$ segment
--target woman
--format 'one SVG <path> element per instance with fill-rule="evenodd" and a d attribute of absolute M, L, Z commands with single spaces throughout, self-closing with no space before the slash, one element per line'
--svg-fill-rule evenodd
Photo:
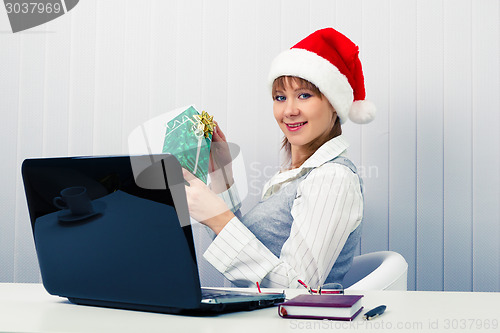
<path fill-rule="evenodd" d="M 363 211 L 363 201 L 361 183 L 354 166 L 344 155 L 348 146 L 341 134 L 341 125 L 349 118 L 356 123 L 366 123 L 372 120 L 375 112 L 373 105 L 365 100 L 364 81 L 357 47 L 348 38 L 330 27 L 315 32 L 275 58 L 272 64 L 269 77 L 273 99 L 273 110 L 276 121 L 285 136 L 283 146 L 289 156 L 289 164 L 287 168 L 273 176 L 264 187 L 262 200 L 243 217 L 237 217 L 228 207 L 225 202 L 200 181 L 185 171 L 185 178 L 191 183 L 186 189 L 191 216 L 207 226 L 217 235 L 204 256 L 210 263 L 236 285 L 247 286 L 259 282 L 262 286 L 294 288 L 300 286 L 299 279 L 312 286 L 335 282 L 341 283 L 352 262 L 355 248 L 359 241 Z M 232 180 L 231 174 L 223 180 L 214 173 L 212 179 L 214 184 L 222 184 L 223 190 L 231 186 Z M 213 143 L 224 143 L 226 139 L 218 126 L 213 136 Z"/>

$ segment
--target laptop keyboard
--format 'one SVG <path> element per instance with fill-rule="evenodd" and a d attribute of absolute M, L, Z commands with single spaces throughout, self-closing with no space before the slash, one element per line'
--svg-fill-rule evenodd
<path fill-rule="evenodd" d="M 265 307 L 284 301 L 286 295 L 277 293 L 258 293 L 251 291 L 230 290 L 205 288 L 201 288 L 202 296 L 201 303 L 208 304 L 238 304 L 236 303 L 245 304 L 249 304 L 256 307 Z"/>
<path fill-rule="evenodd" d="M 202 299 L 217 298 L 222 298 L 230 296 L 235 296 L 233 295 L 235 294 L 225 290 L 207 289 L 203 289 L 202 287 Z"/>

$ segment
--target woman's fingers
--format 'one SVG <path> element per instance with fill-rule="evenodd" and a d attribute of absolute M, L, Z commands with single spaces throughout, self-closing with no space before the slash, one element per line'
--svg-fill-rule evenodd
<path fill-rule="evenodd" d="M 197 179 L 193 174 L 186 169 L 184 168 L 182 168 L 182 171 L 184 179 L 191 185 L 191 183 Z"/>
<path fill-rule="evenodd" d="M 214 142 L 218 142 L 223 141 L 222 137 L 221 137 L 219 132 L 218 127 L 216 127 L 214 133 L 213 131 L 212 140 Z"/>
<path fill-rule="evenodd" d="M 223 132 L 220 128 L 221 127 L 217 126 L 217 133 L 219 137 L 220 137 L 222 141 L 227 141 L 225 136 Z"/>
<path fill-rule="evenodd" d="M 220 127 L 216 121 L 214 131 L 212 137 L 212 141 L 216 142 L 225 141 L 226 141 L 226 138 Z"/>

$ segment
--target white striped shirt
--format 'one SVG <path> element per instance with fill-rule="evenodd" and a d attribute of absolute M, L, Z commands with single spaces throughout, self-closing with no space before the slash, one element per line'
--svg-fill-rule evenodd
<path fill-rule="evenodd" d="M 204 258 L 236 285 L 253 285 L 258 282 L 265 287 L 273 287 L 296 288 L 300 286 L 296 280 L 300 279 L 310 285 L 315 286 L 322 284 L 328 276 L 349 235 L 361 222 L 363 211 L 363 201 L 358 176 L 347 167 L 336 163 L 326 163 L 335 157 L 344 154 L 349 145 L 341 135 L 321 146 L 301 167 L 276 174 L 264 185 L 263 199 L 267 198 L 294 179 L 311 170 L 310 174 L 299 184 L 291 212 L 293 219 L 289 238 L 284 243 L 279 257 L 277 257 L 255 237 L 253 233 L 236 217 L 230 220 L 204 253 Z"/>

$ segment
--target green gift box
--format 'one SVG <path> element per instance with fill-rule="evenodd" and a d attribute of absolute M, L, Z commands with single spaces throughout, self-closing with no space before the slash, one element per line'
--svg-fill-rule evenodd
<path fill-rule="evenodd" d="M 205 183 L 207 183 L 210 149 L 213 131 L 213 117 L 208 115 L 204 110 L 201 115 L 193 106 L 191 106 L 171 120 L 166 125 L 166 130 L 162 152 L 174 155 L 178 160 L 182 167 L 188 170 Z"/>

